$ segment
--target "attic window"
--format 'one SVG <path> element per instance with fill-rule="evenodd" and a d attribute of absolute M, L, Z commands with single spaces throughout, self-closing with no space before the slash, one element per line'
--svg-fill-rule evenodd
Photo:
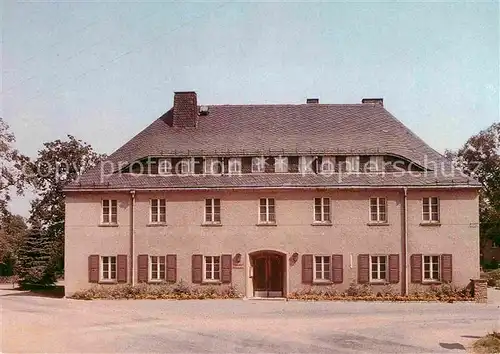
<path fill-rule="evenodd" d="M 162 175 L 171 174 L 172 167 L 171 160 L 172 159 L 160 159 L 158 163 L 158 174 Z"/>

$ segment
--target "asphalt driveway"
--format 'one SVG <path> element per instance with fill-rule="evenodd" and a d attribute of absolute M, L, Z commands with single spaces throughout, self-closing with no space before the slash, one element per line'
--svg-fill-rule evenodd
<path fill-rule="evenodd" d="M 499 326 L 500 310 L 497 304 L 453 303 L 371 303 L 228 300 L 158 301 L 151 300 L 83 301 L 37 297 L 14 291 L 0 290 L 2 352 L 73 352 L 98 353 L 131 352 L 140 353 L 155 352 L 178 353 L 183 352 L 246 353 L 277 352 L 328 353 L 357 353 L 364 352 L 397 353 L 464 352 L 474 339 Z"/>

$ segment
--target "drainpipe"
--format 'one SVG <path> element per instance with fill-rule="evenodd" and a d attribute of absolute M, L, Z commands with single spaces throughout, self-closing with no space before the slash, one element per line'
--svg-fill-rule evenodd
<path fill-rule="evenodd" d="M 130 273 L 130 277 L 132 286 L 136 285 L 135 284 L 135 273 L 134 269 L 135 251 L 134 247 L 135 245 L 135 228 L 134 224 L 135 212 L 134 213 L 135 205 L 135 190 L 131 190 L 130 193 L 131 198 L 130 219 Z"/>
<path fill-rule="evenodd" d="M 402 256 L 404 262 L 403 266 L 404 272 L 404 295 L 408 295 L 409 282 L 408 265 L 408 191 L 406 186 L 403 189 L 404 194 L 403 213 L 403 258 Z"/>

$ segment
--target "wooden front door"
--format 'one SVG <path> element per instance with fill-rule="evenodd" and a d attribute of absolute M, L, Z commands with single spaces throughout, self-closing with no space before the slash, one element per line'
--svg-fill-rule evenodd
<path fill-rule="evenodd" d="M 284 269 L 283 255 L 271 253 L 263 253 L 253 257 L 253 279 L 254 297 L 283 297 Z"/>

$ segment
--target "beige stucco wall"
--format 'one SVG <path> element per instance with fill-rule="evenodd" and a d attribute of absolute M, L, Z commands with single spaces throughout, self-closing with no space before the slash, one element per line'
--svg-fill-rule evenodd
<path fill-rule="evenodd" d="M 233 269 L 233 282 L 241 292 L 248 296 L 252 296 L 251 281 L 249 277 L 248 254 L 258 250 L 277 250 L 286 254 L 288 291 L 301 289 L 301 255 L 309 253 L 323 255 L 344 254 L 344 282 L 339 289 L 348 287 L 350 281 L 355 281 L 357 272 L 357 255 L 361 253 L 380 254 L 402 253 L 402 216 L 403 190 L 324 190 L 320 191 L 296 190 L 268 191 L 244 191 L 136 192 L 134 225 L 135 233 L 134 262 L 138 254 L 163 255 L 170 253 L 177 254 L 178 280 L 191 281 L 191 255 L 199 253 L 206 255 L 231 254 L 242 253 L 244 268 Z M 453 277 L 457 284 L 465 285 L 470 278 L 479 276 L 479 229 L 470 225 L 478 222 L 478 201 L 476 192 L 470 190 L 420 191 L 410 190 L 408 199 L 409 241 L 409 253 L 453 253 Z M 73 192 L 66 196 L 66 251 L 65 274 L 66 292 L 68 296 L 75 291 L 89 287 L 87 257 L 91 254 L 109 255 L 128 254 L 130 260 L 130 217 L 131 197 L 129 192 L 102 194 Z M 421 200 L 422 196 L 437 196 L 441 198 L 441 226 L 431 227 L 420 226 L 421 216 Z M 369 197 L 386 197 L 388 201 L 388 226 L 368 226 L 369 210 Z M 312 226 L 314 197 L 330 197 L 332 201 L 332 226 Z M 257 226 L 258 216 L 258 201 L 260 197 L 272 197 L 276 199 L 276 212 L 277 226 Z M 204 198 L 221 198 L 222 227 L 203 226 Z M 167 226 L 149 227 L 149 202 L 151 198 L 167 198 Z M 118 227 L 99 227 L 102 199 L 119 199 Z M 287 261 L 294 252 L 299 253 L 299 261 L 292 265 Z M 402 281 L 396 287 L 401 289 Z"/>

